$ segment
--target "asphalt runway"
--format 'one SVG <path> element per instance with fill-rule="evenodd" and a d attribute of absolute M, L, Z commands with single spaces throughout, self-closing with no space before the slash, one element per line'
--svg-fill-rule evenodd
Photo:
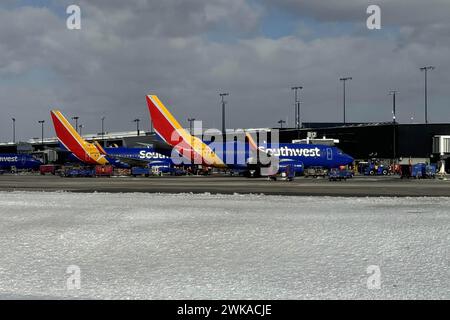
<path fill-rule="evenodd" d="M 353 196 L 357 197 L 374 196 L 430 196 L 437 197 L 441 196 L 450 197 L 450 180 L 427 180 L 401 179 L 397 177 L 356 177 L 347 181 L 331 182 L 326 179 L 320 178 L 316 179 L 300 177 L 291 182 L 281 181 L 269 181 L 264 178 L 251 178 L 220 176 L 196 176 L 136 178 L 128 177 L 96 178 L 63 178 L 55 176 L 23 175 L 0 175 L 0 191 L 45 191 L 49 192 L 56 191 L 79 192 L 109 192 L 114 193 L 125 192 L 170 193 L 194 193 L 231 194 L 235 193 L 246 194 L 288 195 L 305 196 Z"/>

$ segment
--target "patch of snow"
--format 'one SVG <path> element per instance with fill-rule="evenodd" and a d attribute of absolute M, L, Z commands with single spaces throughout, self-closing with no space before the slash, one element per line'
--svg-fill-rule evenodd
<path fill-rule="evenodd" d="M 450 290 L 449 248 L 450 198 L 368 198 L 292 197 L 252 195 L 172 194 L 143 194 L 0 192 L 0 298 L 23 298 L 174 299 L 352 299 L 448 299 Z M 81 289 L 68 290 L 66 269 L 70 265 L 79 266 L 81 271 Z M 367 281 L 370 275 L 366 271 L 369 265 L 379 266 L 381 273 L 381 289 L 368 290 Z"/>

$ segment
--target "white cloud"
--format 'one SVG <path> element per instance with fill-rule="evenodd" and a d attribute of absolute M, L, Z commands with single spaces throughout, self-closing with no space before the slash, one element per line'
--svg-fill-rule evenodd
<path fill-rule="evenodd" d="M 273 125 L 280 119 L 293 114 L 291 85 L 298 84 L 306 86 L 302 93 L 304 117 L 306 121 L 341 121 L 341 85 L 337 79 L 347 73 L 355 78 L 349 85 L 349 121 L 390 120 L 390 99 L 387 95 L 388 89 L 400 89 L 398 112 L 400 121 L 407 121 L 412 113 L 421 120 L 423 100 L 423 76 L 417 68 L 424 64 L 433 64 L 438 67 L 430 76 L 430 117 L 432 121 L 450 121 L 448 99 L 450 41 L 441 41 L 448 36 L 447 21 L 437 20 L 422 30 L 405 24 L 396 35 L 386 31 L 335 36 L 322 35 L 309 41 L 290 34 L 275 40 L 266 38 L 257 31 L 261 16 L 268 8 L 251 6 L 243 0 L 217 0 L 205 2 L 200 0 L 178 1 L 107 1 L 81 1 L 83 24 L 82 31 L 70 31 L 65 28 L 64 16 L 48 9 L 27 7 L 0 10 L 0 96 L 2 116 L 0 120 L 0 141 L 10 138 L 10 116 L 16 116 L 19 136 L 24 139 L 36 135 L 39 129 L 35 122 L 44 116 L 49 120 L 49 108 L 59 107 L 69 115 L 79 114 L 89 133 L 99 131 L 101 116 L 107 115 L 106 123 L 109 130 L 133 129 L 132 119 L 140 116 L 148 126 L 148 117 L 144 96 L 150 92 L 157 93 L 183 123 L 189 117 L 206 120 L 207 125 L 220 127 L 219 90 L 229 91 L 228 122 L 231 127 L 253 127 Z M 318 1 L 311 1 L 305 15 L 315 16 L 325 9 Z M 211 37 L 210 31 L 232 35 L 233 42 Z M 343 10 L 352 1 L 344 1 L 333 10 Z"/>

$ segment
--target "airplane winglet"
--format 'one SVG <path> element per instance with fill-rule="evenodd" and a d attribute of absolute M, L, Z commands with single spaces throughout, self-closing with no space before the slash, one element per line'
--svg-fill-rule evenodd
<path fill-rule="evenodd" d="M 103 147 L 97 142 L 99 141 L 94 141 L 94 144 L 98 150 L 99 150 L 100 154 L 104 155 L 108 155 L 107 154 Z"/>
<path fill-rule="evenodd" d="M 247 132 L 246 131 L 246 136 L 248 140 L 250 146 L 252 150 L 253 151 L 257 151 L 258 149 L 258 147 L 252 136 Z"/>

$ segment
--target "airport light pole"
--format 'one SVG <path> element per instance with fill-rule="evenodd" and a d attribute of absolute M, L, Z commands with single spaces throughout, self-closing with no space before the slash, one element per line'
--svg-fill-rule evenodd
<path fill-rule="evenodd" d="M 104 123 L 105 117 L 104 115 L 101 119 L 101 125 L 102 123 L 101 132 L 102 142 L 103 146 L 105 146 L 104 139 Z"/>
<path fill-rule="evenodd" d="M 226 133 L 225 116 L 225 105 L 227 102 L 225 100 L 225 96 L 229 96 L 229 93 L 220 93 L 219 96 L 221 97 L 222 113 L 222 134 L 225 135 Z"/>
<path fill-rule="evenodd" d="M 191 136 L 191 140 L 190 142 L 192 147 L 194 145 L 193 130 L 193 123 L 195 120 L 195 118 L 188 118 L 189 126 L 189 132 Z M 195 163 L 194 162 L 194 153 L 192 149 L 190 154 L 191 156 L 191 164 Z"/>
<path fill-rule="evenodd" d="M 425 79 L 425 123 L 428 124 L 428 73 L 429 69 L 431 71 L 435 69 L 435 67 L 433 66 L 427 66 L 419 68 L 421 69 L 419 70 L 424 71 Z"/>
<path fill-rule="evenodd" d="M 37 122 L 40 124 L 41 124 L 41 143 L 43 146 L 44 142 L 43 144 L 44 136 L 44 126 L 45 120 L 41 120 Z"/>
<path fill-rule="evenodd" d="M 299 99 L 298 91 L 303 89 L 303 87 L 301 86 L 295 86 L 290 89 L 295 91 L 295 125 L 296 129 L 300 129 L 301 127 L 300 105 L 300 103 L 301 103 Z"/>
<path fill-rule="evenodd" d="M 391 90 L 388 95 L 392 95 L 393 99 L 393 107 L 392 111 L 393 115 L 393 160 L 396 159 L 396 96 L 399 92 L 396 90 Z"/>
<path fill-rule="evenodd" d="M 78 134 L 78 121 L 79 117 L 78 116 L 74 116 L 73 118 L 72 116 L 72 120 L 75 120 L 75 128 Z"/>
<path fill-rule="evenodd" d="M 84 127 L 81 123 L 79 126 L 79 135 L 82 136 L 82 128 Z"/>
<path fill-rule="evenodd" d="M 193 122 L 197 119 L 193 118 L 189 118 L 187 119 L 189 123 L 189 132 L 192 136 L 193 132 Z"/>
<path fill-rule="evenodd" d="M 140 136 L 139 124 L 140 120 L 141 119 L 137 118 L 132 121 L 136 123 L 136 126 L 137 136 Z"/>
<path fill-rule="evenodd" d="M 346 83 L 348 80 L 352 80 L 352 77 L 344 77 L 339 79 L 343 82 L 343 123 L 345 126 L 346 122 Z"/>
<path fill-rule="evenodd" d="M 17 142 L 14 140 L 16 140 L 15 137 L 15 125 L 16 119 L 14 118 L 12 118 L 13 128 L 13 143 Z"/>
<path fill-rule="evenodd" d="M 399 92 L 396 90 L 392 90 L 388 93 L 393 97 L 392 115 L 393 113 L 393 122 L 395 125 L 396 121 L 396 96 Z"/>
<path fill-rule="evenodd" d="M 281 119 L 281 120 L 278 121 L 278 122 L 280 125 L 280 129 L 283 129 L 283 124 L 287 122 L 286 121 Z"/>

